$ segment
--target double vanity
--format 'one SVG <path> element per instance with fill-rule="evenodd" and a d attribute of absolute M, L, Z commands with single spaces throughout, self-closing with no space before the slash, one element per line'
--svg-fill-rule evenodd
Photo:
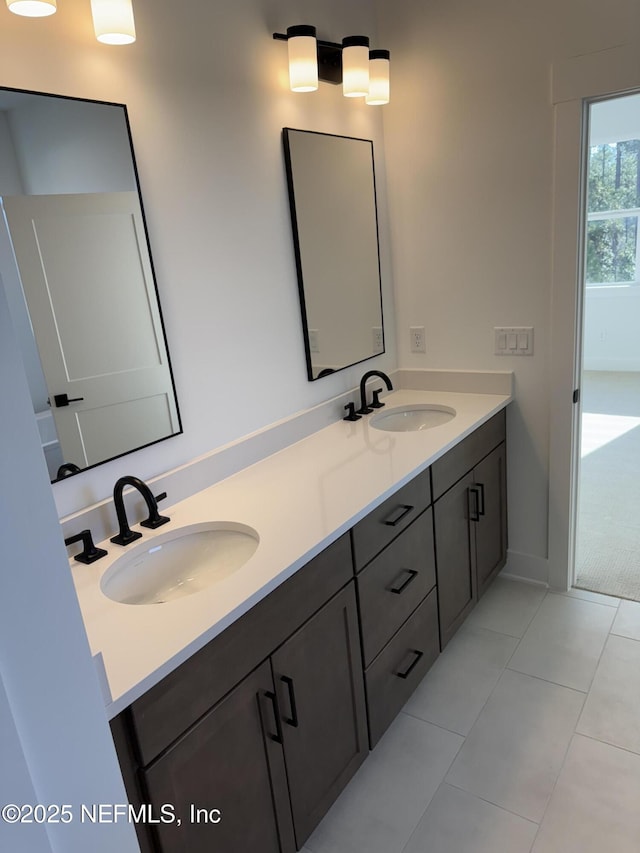
<path fill-rule="evenodd" d="M 150 803 L 159 817 L 162 806 L 170 803 L 175 819 L 138 826 L 143 851 L 213 850 L 292 853 L 301 846 L 382 735 L 506 559 L 505 409 L 509 395 L 414 391 L 397 391 L 385 398 L 386 406 L 358 422 L 338 421 L 166 510 L 172 521 L 126 548 L 107 543 L 109 555 L 91 566 L 73 565 L 73 573 L 92 651 L 102 656 L 109 696 L 107 708 L 128 794 L 133 804 Z"/>

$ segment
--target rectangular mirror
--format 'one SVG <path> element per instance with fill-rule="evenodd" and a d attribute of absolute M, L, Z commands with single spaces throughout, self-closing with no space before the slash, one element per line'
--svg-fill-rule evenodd
<path fill-rule="evenodd" d="M 182 432 L 144 217 L 127 114 L 125 106 L 0 88 L 0 286 L 4 287 L 22 355 L 51 480 L 57 480 Z"/>
<path fill-rule="evenodd" d="M 373 141 L 288 128 L 283 128 L 283 138 L 308 376 L 309 380 L 315 380 L 384 352 L 384 340 L 373 146 Z"/>

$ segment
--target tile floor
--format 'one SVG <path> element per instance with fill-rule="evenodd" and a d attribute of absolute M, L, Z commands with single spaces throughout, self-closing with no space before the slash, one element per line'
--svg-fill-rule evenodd
<path fill-rule="evenodd" d="M 564 595 L 499 577 L 445 650 L 363 766 L 307 842 L 303 853 L 609 853 L 640 852 L 640 604 L 576 590 Z"/>

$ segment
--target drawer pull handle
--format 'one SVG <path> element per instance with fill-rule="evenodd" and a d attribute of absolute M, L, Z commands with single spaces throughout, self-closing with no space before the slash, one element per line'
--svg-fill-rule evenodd
<path fill-rule="evenodd" d="M 265 691 L 265 695 L 272 703 L 276 729 L 276 735 L 269 733 L 269 738 L 279 744 L 283 744 L 283 737 L 280 716 L 277 699 L 275 692 L 269 691 Z"/>
<path fill-rule="evenodd" d="M 289 725 L 297 728 L 299 724 L 298 720 L 297 711 L 294 688 L 293 679 L 287 676 L 282 676 L 281 681 L 286 685 L 288 689 L 291 714 L 290 718 L 285 718 L 285 722 Z"/>
<path fill-rule="evenodd" d="M 483 483 L 479 483 L 477 486 L 479 490 L 479 507 L 478 512 L 479 516 L 485 516 L 485 492 Z"/>
<path fill-rule="evenodd" d="M 480 508 L 479 489 L 476 485 L 468 487 L 467 491 L 468 507 L 468 516 L 470 521 L 476 522 L 480 522 Z"/>
<path fill-rule="evenodd" d="M 399 586 L 393 586 L 388 590 L 392 593 L 401 594 L 417 576 L 419 573 L 417 570 L 403 569 L 401 575 L 398 577 L 402 576 L 402 573 L 407 572 L 408 576 L 404 582 Z"/>
<path fill-rule="evenodd" d="M 399 678 L 405 679 L 407 678 L 423 656 L 424 652 L 415 649 L 411 650 L 411 654 L 415 655 L 414 659 L 405 671 L 396 673 Z"/>
<path fill-rule="evenodd" d="M 394 510 L 394 511 L 388 518 L 383 521 L 385 525 L 394 527 L 402 521 L 410 512 L 414 510 L 414 506 L 405 505 L 401 505 Z M 393 514 L 398 513 L 397 516 Z"/>

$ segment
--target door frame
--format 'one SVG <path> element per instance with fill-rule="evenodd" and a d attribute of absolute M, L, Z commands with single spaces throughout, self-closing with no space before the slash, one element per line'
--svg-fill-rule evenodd
<path fill-rule="evenodd" d="M 586 172 L 584 161 L 589 102 L 602 98 L 640 90 L 640 42 L 634 42 L 554 63 L 552 69 L 552 101 L 554 109 L 554 154 L 550 339 L 550 415 L 548 537 L 549 583 L 550 588 L 567 590 L 573 585 L 575 568 L 575 537 L 576 527 L 580 405 L 573 402 L 573 390 L 579 387 L 582 350 L 582 281 Z"/>

